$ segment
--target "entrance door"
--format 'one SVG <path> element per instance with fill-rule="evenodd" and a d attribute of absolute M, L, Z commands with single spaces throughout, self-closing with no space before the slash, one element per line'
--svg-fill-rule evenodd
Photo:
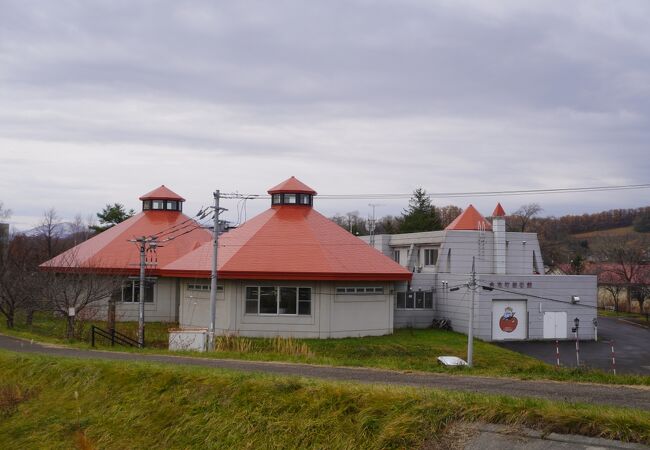
<path fill-rule="evenodd" d="M 492 305 L 492 340 L 523 340 L 527 338 L 527 300 L 493 300 Z"/>
<path fill-rule="evenodd" d="M 567 339 L 567 312 L 544 312 L 543 337 L 546 339 Z"/>

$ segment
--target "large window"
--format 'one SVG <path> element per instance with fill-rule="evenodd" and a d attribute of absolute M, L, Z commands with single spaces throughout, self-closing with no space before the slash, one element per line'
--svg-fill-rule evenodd
<path fill-rule="evenodd" d="M 274 286 L 250 286 L 246 288 L 245 314 L 279 315 L 311 315 L 311 288 L 300 287 Z"/>
<path fill-rule="evenodd" d="M 438 256 L 438 249 L 432 249 L 428 248 L 430 249 L 424 249 L 424 265 L 427 266 L 435 266 L 437 262 Z"/>
<path fill-rule="evenodd" d="M 122 289 L 122 302 L 129 303 L 135 303 L 139 302 L 139 295 L 140 291 L 139 286 L 139 281 L 130 281 L 123 284 Z M 145 282 L 145 294 L 144 301 L 151 304 L 154 300 L 154 287 L 153 283 Z"/>
<path fill-rule="evenodd" d="M 433 291 L 408 291 L 406 292 L 398 292 L 396 300 L 396 309 L 433 309 Z"/>

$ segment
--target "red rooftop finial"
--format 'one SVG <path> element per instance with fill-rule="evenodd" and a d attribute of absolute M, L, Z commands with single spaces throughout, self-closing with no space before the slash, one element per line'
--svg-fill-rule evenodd
<path fill-rule="evenodd" d="M 498 202 L 492 214 L 492 217 L 502 217 L 506 216 L 506 214 L 501 204 L 499 203 Z"/>
<path fill-rule="evenodd" d="M 161 185 L 161 186 L 141 196 L 139 199 L 143 201 L 146 200 L 176 200 L 182 202 L 186 200 L 165 186 L 166 185 Z"/>
<path fill-rule="evenodd" d="M 284 181 L 276 186 L 268 190 L 268 194 L 291 193 L 298 193 L 315 195 L 317 193 L 313 189 L 306 185 L 293 176 L 288 179 Z"/>

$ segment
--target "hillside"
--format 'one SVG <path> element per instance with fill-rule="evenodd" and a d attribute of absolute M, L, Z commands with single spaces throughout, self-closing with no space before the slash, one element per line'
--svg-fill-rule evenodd
<path fill-rule="evenodd" d="M 299 378 L 255 375 L 209 369 L 31 356 L 21 356 L 8 352 L 0 352 L 0 448 L 100 448 L 111 449 L 156 448 L 439 448 L 450 424 L 475 421 L 528 426 L 550 432 L 574 433 L 650 443 L 650 415 L 647 411 L 575 404 L 571 405 L 507 396 L 492 396 L 423 389 L 388 387 L 311 381 Z"/>
<path fill-rule="evenodd" d="M 633 226 L 625 226 L 627 227 L 622 227 L 607 229 L 578 233 L 573 235 L 574 238 L 581 239 L 587 239 L 605 236 L 622 236 L 630 234 L 637 235 L 642 234 L 634 231 Z"/>

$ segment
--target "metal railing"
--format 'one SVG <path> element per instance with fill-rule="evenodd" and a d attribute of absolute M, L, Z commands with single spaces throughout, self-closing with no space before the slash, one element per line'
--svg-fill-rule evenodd
<path fill-rule="evenodd" d="M 112 347 L 116 344 L 120 345 L 127 346 L 142 348 L 139 342 L 130 337 L 118 332 L 113 329 L 109 330 L 105 330 L 96 326 L 92 325 L 91 328 L 91 345 L 95 348 L 96 335 L 103 338 L 107 339 L 111 344 Z"/>

